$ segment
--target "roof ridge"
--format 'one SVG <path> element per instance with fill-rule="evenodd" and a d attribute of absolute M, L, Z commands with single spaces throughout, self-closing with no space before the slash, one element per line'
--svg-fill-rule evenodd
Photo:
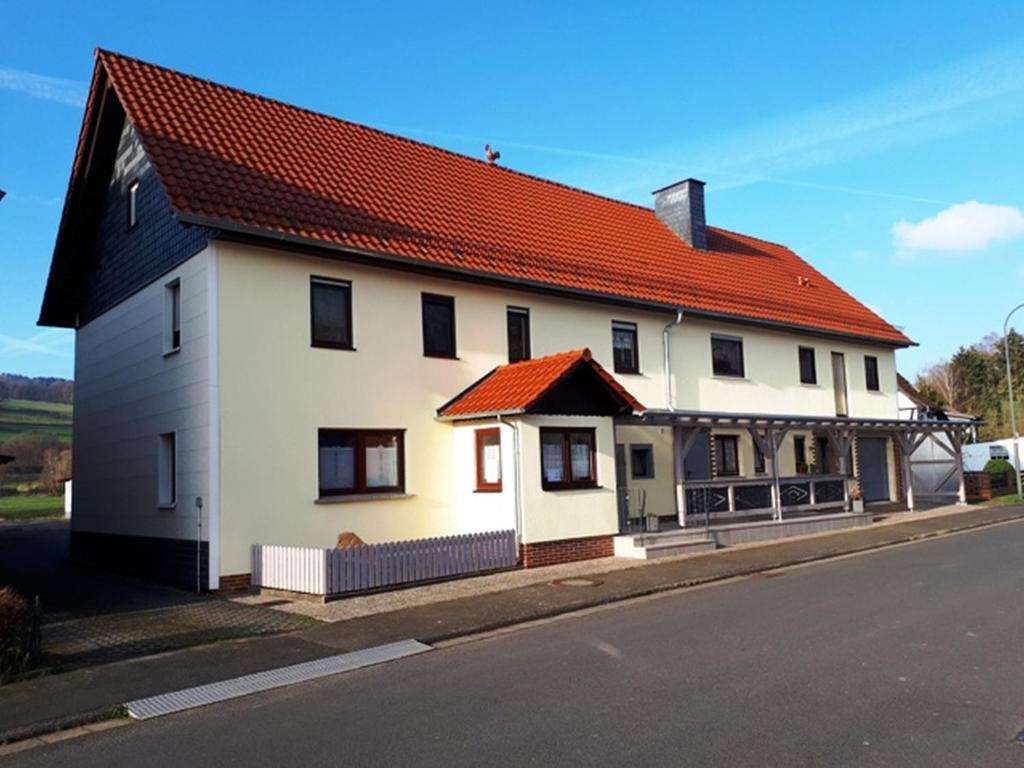
<path fill-rule="evenodd" d="M 654 216 L 653 208 L 636 203 L 625 201 L 565 183 L 508 167 L 490 163 L 470 155 L 352 120 L 305 107 L 239 87 L 227 84 L 118 52 L 96 47 L 95 52 L 100 55 L 118 58 L 170 73 L 197 82 L 224 89 L 271 104 L 279 105 L 288 109 L 341 123 L 448 155 L 503 172 L 536 181 L 595 198 L 649 213 Z"/>

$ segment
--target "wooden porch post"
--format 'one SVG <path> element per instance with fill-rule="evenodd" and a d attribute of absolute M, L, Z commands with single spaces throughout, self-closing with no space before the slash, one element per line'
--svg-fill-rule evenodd
<path fill-rule="evenodd" d="M 950 441 L 953 443 L 955 454 L 956 468 L 958 480 L 958 505 L 967 505 L 962 452 L 963 433 L 958 429 L 949 432 Z"/>
<path fill-rule="evenodd" d="M 828 429 L 826 433 L 830 444 L 837 455 L 840 474 L 844 476 L 843 487 L 844 511 L 851 511 L 849 488 L 848 482 L 851 474 L 849 464 L 849 455 L 854 437 L 854 430 L 850 429 L 844 430 L 833 428 Z"/>

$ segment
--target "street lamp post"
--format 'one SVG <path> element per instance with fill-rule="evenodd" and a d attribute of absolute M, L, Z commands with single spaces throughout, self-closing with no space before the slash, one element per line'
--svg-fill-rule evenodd
<path fill-rule="evenodd" d="M 1024 302 L 1013 308 L 1008 314 L 1004 323 L 1004 334 L 1003 338 L 1007 378 L 1011 427 L 1013 434 L 1014 460 L 1014 466 L 1018 499 L 1024 499 L 1022 488 L 1019 443 L 1019 435 L 1016 422 L 1012 375 L 1008 340 L 1009 324 L 1010 318 L 1015 312 L 1024 307 Z"/>

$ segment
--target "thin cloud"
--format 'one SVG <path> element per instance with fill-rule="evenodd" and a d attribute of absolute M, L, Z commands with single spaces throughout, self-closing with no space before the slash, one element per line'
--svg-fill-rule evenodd
<path fill-rule="evenodd" d="M 0 66 L 0 89 L 20 92 L 37 99 L 78 107 L 85 106 L 88 84 L 81 81 L 53 77 Z"/>
<path fill-rule="evenodd" d="M 27 338 L 20 338 L 0 334 L 0 355 L 41 354 L 66 359 L 74 358 L 71 350 L 67 349 L 73 338 L 72 332 L 56 329 L 49 329 Z"/>
<path fill-rule="evenodd" d="M 934 216 L 915 223 L 902 220 L 891 228 L 897 252 L 905 257 L 920 251 L 933 251 L 959 253 L 985 250 L 992 242 L 1024 236 L 1024 212 L 1012 206 L 986 204 L 975 201 L 970 201 L 949 206 Z"/>

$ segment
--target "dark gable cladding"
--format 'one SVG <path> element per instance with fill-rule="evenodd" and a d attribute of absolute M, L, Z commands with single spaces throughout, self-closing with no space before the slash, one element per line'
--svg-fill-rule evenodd
<path fill-rule="evenodd" d="M 38 324 L 71 328 L 83 326 L 202 250 L 215 235 L 214 229 L 179 223 L 160 181 L 136 133 L 102 71 L 96 69 L 79 143 L 79 148 L 63 212 Z M 136 225 L 129 229 L 127 189 L 135 180 L 139 182 Z"/>
<path fill-rule="evenodd" d="M 126 123 L 122 131 L 111 177 L 106 189 L 87 269 L 82 280 L 78 305 L 79 325 L 86 324 L 203 249 L 210 239 L 211 231 L 203 227 L 187 226 L 177 222 L 159 179 L 130 123 Z M 136 180 L 139 184 L 136 205 L 136 226 L 128 228 L 128 188 Z"/>

